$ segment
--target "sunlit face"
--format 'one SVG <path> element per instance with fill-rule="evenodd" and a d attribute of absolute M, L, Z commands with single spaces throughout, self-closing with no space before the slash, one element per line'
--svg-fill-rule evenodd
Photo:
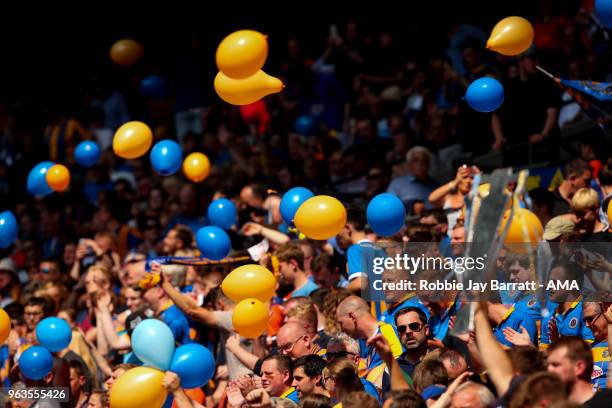
<path fill-rule="evenodd" d="M 402 315 L 397 318 L 397 327 L 401 342 L 407 350 L 417 349 L 423 345 L 427 340 L 428 330 L 428 326 L 422 322 L 421 322 L 417 313 L 412 311 Z"/>
<path fill-rule="evenodd" d="M 134 312 L 140 309 L 143 305 L 143 301 L 140 290 L 139 292 L 131 288 L 128 288 L 125 293 L 125 297 L 126 303 L 130 311 Z"/>
<path fill-rule="evenodd" d="M 561 347 L 551 352 L 547 358 L 547 370 L 558 375 L 563 383 L 567 385 L 572 384 L 578 379 L 576 363 L 567 357 L 567 348 Z"/>
<path fill-rule="evenodd" d="M 24 319 L 28 328 L 30 331 L 34 330 L 36 326 L 42 319 L 44 315 L 43 307 L 39 305 L 27 305 L 24 310 Z"/>
<path fill-rule="evenodd" d="M 317 378 L 311 378 L 306 375 L 302 366 L 293 369 L 293 379 L 292 386 L 296 388 L 300 400 L 309 395 L 315 392 Z"/>
<path fill-rule="evenodd" d="M 261 373 L 263 386 L 266 392 L 270 393 L 270 396 L 277 397 L 281 395 L 287 387 L 285 382 L 288 378 L 289 373 L 287 371 L 281 372 L 278 368 L 278 364 L 276 360 L 267 360 L 262 363 Z"/>

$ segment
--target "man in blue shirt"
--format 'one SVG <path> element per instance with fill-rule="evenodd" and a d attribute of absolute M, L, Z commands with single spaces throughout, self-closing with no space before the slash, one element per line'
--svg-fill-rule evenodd
<path fill-rule="evenodd" d="M 390 184 L 387 191 L 397 195 L 405 203 L 417 200 L 422 200 L 425 204 L 426 208 L 431 208 L 428 198 L 430 193 L 438 187 L 438 183 L 429 177 L 429 171 L 431 159 L 431 153 L 425 147 L 417 146 L 409 150 L 406 154 L 406 160 L 408 168 L 408 174 L 393 180 Z"/>
<path fill-rule="evenodd" d="M 190 329 L 187 317 L 172 301 L 163 289 L 158 285 L 160 282 L 160 275 L 156 274 L 149 274 L 139 283 L 144 291 L 143 296 L 149 306 L 160 319 L 169 326 L 174 336 L 175 342 L 182 344 L 190 343 Z"/>
<path fill-rule="evenodd" d="M 297 244 L 291 243 L 286 243 L 278 248 L 275 252 L 275 256 L 278 258 L 280 275 L 279 279 L 281 283 L 293 285 L 294 289 L 287 297 L 309 296 L 314 291 L 318 289 L 318 285 L 309 279 L 304 270 L 304 254 L 302 250 Z"/>
<path fill-rule="evenodd" d="M 276 397 L 288 399 L 299 405 L 298 392 L 295 388 L 291 386 L 293 379 L 291 369 L 291 357 L 276 354 L 265 357 L 261 365 L 261 374 L 263 389 L 272 397 Z"/>
<path fill-rule="evenodd" d="M 535 320 L 522 310 L 518 309 L 513 306 L 506 313 L 496 327 L 493 328 L 493 333 L 496 338 L 501 344 L 510 347 L 514 345 L 508 340 L 504 334 L 504 328 L 510 328 L 518 332 L 523 332 L 523 327 L 529 335 L 529 338 L 532 344 L 537 345 L 538 338 L 536 322 Z"/>
<path fill-rule="evenodd" d="M 591 331 L 584 323 L 582 316 L 583 301 L 578 290 L 551 290 L 548 291 L 550 301 L 547 304 L 548 315 L 542 318 L 540 342 L 540 348 L 545 349 L 554 341 L 560 337 L 567 336 L 577 336 L 589 342 L 593 341 L 593 336 Z M 553 264 L 550 274 L 549 281 L 558 282 L 577 281 L 580 287 L 583 281 L 583 275 L 582 271 L 577 264 L 567 261 L 563 261 Z"/>
<path fill-rule="evenodd" d="M 608 335 L 609 325 L 612 325 L 612 306 L 608 306 L 608 310 L 603 310 L 604 303 L 585 302 L 583 306 L 583 320 L 586 326 L 589 327 L 594 337 L 594 341 L 591 345 L 593 357 L 593 372 L 591 376 L 591 381 L 596 391 L 606 388 L 607 375 L 609 366 L 611 359 L 608 341 Z"/>

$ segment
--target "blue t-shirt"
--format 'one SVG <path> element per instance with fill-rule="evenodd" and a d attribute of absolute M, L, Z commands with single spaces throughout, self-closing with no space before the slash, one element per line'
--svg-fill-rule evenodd
<path fill-rule="evenodd" d="M 177 343 L 182 344 L 191 343 L 190 336 L 190 329 L 187 318 L 183 313 L 176 305 L 172 305 L 160 314 L 161 319 L 169 326 L 172 332 Z"/>
<path fill-rule="evenodd" d="M 307 283 L 301 287 L 297 289 L 296 289 L 291 293 L 291 297 L 308 296 L 314 291 L 318 289 L 318 285 L 312 281 L 307 279 Z"/>
<path fill-rule="evenodd" d="M 527 314 L 513 307 L 508 312 L 505 318 L 493 329 L 493 333 L 497 340 L 502 344 L 510 347 L 514 346 L 508 341 L 507 341 L 503 333 L 503 328 L 509 327 L 520 333 L 522 325 L 526 329 L 533 344 L 537 346 L 537 340 L 538 342 L 536 321 Z"/>
<path fill-rule="evenodd" d="M 443 341 L 447 336 L 449 329 L 449 324 L 450 320 L 458 311 L 461 305 L 458 294 L 455 300 L 441 316 L 435 315 L 431 315 L 428 320 L 428 324 L 430 332 L 433 333 L 434 338 Z"/>
<path fill-rule="evenodd" d="M 575 336 L 580 337 L 584 340 L 593 342 L 594 338 L 592 332 L 584 323 L 582 316 L 583 303 L 580 301 L 573 302 L 568 310 L 564 313 L 559 313 L 557 309 L 559 305 L 555 302 L 549 301 L 546 308 L 551 312 L 548 316 L 542 318 L 541 329 L 540 344 L 546 346 L 551 343 L 550 336 L 548 329 L 548 324 L 551 319 L 555 319 L 558 332 L 560 336 Z"/>

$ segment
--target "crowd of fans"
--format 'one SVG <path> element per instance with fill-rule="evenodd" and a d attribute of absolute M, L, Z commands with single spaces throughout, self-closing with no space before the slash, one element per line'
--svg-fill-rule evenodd
<path fill-rule="evenodd" d="M 178 407 L 325 408 L 341 403 L 343 407 L 603 407 L 611 404 L 612 375 L 609 371 L 612 307 L 608 303 L 550 300 L 546 309 L 529 293 L 502 294 L 501 303 L 477 303 L 473 331 L 451 335 L 462 300 L 430 302 L 410 293 L 393 303 L 372 305 L 359 296 L 365 279 L 358 244 L 383 241 L 365 223 L 365 206 L 374 195 L 387 191 L 398 195 L 408 208 L 408 225 L 390 241 L 439 243 L 441 253 L 453 252 L 452 245 L 465 242 L 465 201 L 479 168 L 463 160 L 500 149 L 506 165 L 558 164 L 561 129 L 585 118 L 580 106 L 535 68 L 537 64 L 571 79 L 608 80 L 609 44 L 604 32 L 589 18 L 590 0 L 559 11 L 554 1 L 542 0 L 534 22 L 535 46 L 514 59 L 485 51 L 486 28 L 462 22 L 448 28 L 447 48 L 411 54 L 391 31 L 367 32 L 367 25 L 355 20 L 332 26 L 317 55 L 305 55 L 302 38 L 286 37 L 286 51 L 271 71 L 285 82 L 284 92 L 244 108 L 205 99 L 203 72 L 196 72 L 201 56 L 197 38 L 177 63 L 176 73 L 165 73 L 168 93 L 145 99 L 138 93 L 138 80 L 156 68 L 144 65 L 130 71 L 132 86 L 116 88 L 105 72 L 76 104 L 57 102 L 46 106 L 45 127 L 38 129 L 29 122 L 30 107 L 0 100 L 0 202 L 15 213 L 20 224 L 17 244 L 0 251 L 0 305 L 11 316 L 12 332 L 0 351 L 0 378 L 3 387 L 65 386 L 70 388 L 70 407 L 109 407 L 108 395 L 115 380 L 135 365 L 129 338 L 137 323 L 152 316 L 169 324 L 178 345 L 197 341 L 213 350 L 217 364 L 214 378 L 202 389 L 182 390 L 178 375 L 166 371 L 163 383 Z M 534 188 L 522 199 L 544 225 L 544 242 L 612 243 L 611 227 L 606 214 L 612 192 L 612 166 L 604 133 L 597 128 L 581 139 L 580 152 L 563 166 L 563 180 L 554 189 Z M 112 154 L 113 131 L 132 118 L 150 123 L 156 139 L 176 138 L 185 154 L 201 150 L 211 159 L 211 173 L 203 183 L 193 184 L 179 174 L 164 178 L 153 173 L 147 157 L 127 162 Z M 278 277 L 278 289 L 270 308 L 270 325 L 260 339 L 243 339 L 232 331 L 233 302 L 218 287 L 232 268 L 255 261 L 265 265 Z M 251 261 L 224 261 L 198 266 L 149 264 L 160 279 L 150 280 L 144 265 L 158 256 L 197 256 L 194 233 L 207 224 L 206 209 L 211 200 L 227 196 L 239 207 L 239 221 L 229 232 L 233 259 L 254 256 L 248 250 L 265 239 L 269 248 Z M 282 193 L 295 185 L 339 197 L 349 209 L 347 224 L 338 236 L 326 241 L 308 240 L 282 221 L 279 208 Z M 45 316 L 59 316 L 71 324 L 74 339 L 67 349 L 54 354 L 54 370 L 37 383 L 23 378 L 17 363 L 21 352 L 36 342 L 35 327 Z M 69 191 L 36 199 L 25 192 L 25 178 L 32 165 L 44 159 L 68 163 L 73 179 Z M 606 245 L 600 254 L 581 263 L 574 257 L 559 257 L 549 270 L 551 276 L 574 276 L 609 294 L 612 265 Z M 470 81 L 485 75 L 495 76 L 504 84 L 506 99 L 500 111 L 488 114 L 473 111 L 461 100 Z M 533 272 L 529 256 L 500 255 L 499 271 L 511 281 L 526 281 Z M 95 140 L 104 151 L 98 165 L 86 170 L 73 163 L 73 149 L 80 140 Z M 293 125 L 301 115 L 316 125 L 307 130 Z M 38 401 L 33 406 L 61 406 L 57 401 Z M 585 267 L 605 275 L 596 279 Z M 3 401 L 18 408 L 29 404 Z"/>

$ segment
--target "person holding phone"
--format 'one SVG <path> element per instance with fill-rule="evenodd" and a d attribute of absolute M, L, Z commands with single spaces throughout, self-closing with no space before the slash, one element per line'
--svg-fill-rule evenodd
<path fill-rule="evenodd" d="M 442 208 L 445 210 L 448 220 L 448 231 L 452 231 L 458 219 L 463 215 L 465 204 L 465 198 L 469 193 L 472 187 L 474 175 L 481 171 L 475 166 L 469 166 L 465 164 L 458 168 L 455 178 L 451 181 L 434 190 L 429 196 L 429 202 L 435 207 Z"/>

